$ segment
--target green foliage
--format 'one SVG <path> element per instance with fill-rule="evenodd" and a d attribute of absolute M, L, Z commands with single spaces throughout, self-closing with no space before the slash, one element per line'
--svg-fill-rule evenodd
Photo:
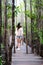
<path fill-rule="evenodd" d="M 2 21 L 2 37 L 4 33 L 4 21 Z"/>
<path fill-rule="evenodd" d="M 30 10 L 26 10 L 24 13 L 26 14 L 26 16 L 30 17 Z"/>
<path fill-rule="evenodd" d="M 40 39 L 40 43 L 43 44 L 43 30 L 40 30 L 38 34 L 39 34 Z"/>
<path fill-rule="evenodd" d="M 37 23 L 34 19 L 34 23 L 33 21 L 32 26 L 33 36 L 33 40 L 37 39 L 38 35 L 38 32 Z"/>
<path fill-rule="evenodd" d="M 24 36 L 26 36 L 26 32 L 25 21 L 23 24 L 23 32 Z"/>
<path fill-rule="evenodd" d="M 4 43 L 2 43 L 1 46 L 1 48 L 4 48 Z"/>
<path fill-rule="evenodd" d="M 40 43 L 43 43 L 43 33 L 42 35 L 43 31 L 43 30 L 41 30 L 39 31 L 37 26 L 37 22 L 39 21 L 36 21 L 37 17 L 37 13 L 36 13 L 39 7 L 41 7 L 43 10 L 43 0 L 40 1 L 40 4 L 38 1 L 40 0 L 32 0 L 32 13 L 30 13 L 30 10 L 27 10 L 23 12 L 25 13 L 27 17 L 31 19 L 32 17 L 33 21 L 32 26 L 32 30 L 34 35 L 33 36 L 35 40 L 38 35 L 40 38 Z M 24 5 L 24 3 L 21 3 L 20 6 L 14 6 L 15 10 L 14 9 L 15 16 L 16 16 L 23 11 L 22 10 L 22 9 Z M 12 5 L 9 3 L 8 2 L 7 9 L 7 15 L 8 19 L 12 17 Z M 26 32 L 25 23 L 23 23 L 24 27 L 23 25 L 24 29 L 24 35 L 26 35 Z M 11 25 L 8 25 L 8 29 L 12 28 L 11 27 Z M 42 18 L 40 19 L 43 19 L 43 15 L 39 16 Z M 2 35 L 3 33 L 3 29 L 4 29 L 2 25 Z M 4 8 L 3 3 L 2 5 L 3 10 Z M 30 4 L 30 2 L 28 3 L 29 4 Z M 30 0 L 28 0 L 28 1 L 29 1 Z M 28 6 L 29 6 L 30 5 L 28 5 Z M 14 28 L 15 28 L 15 27 L 14 26 Z M 27 3 L 26 3 L 26 4 L 27 4 Z"/>
<path fill-rule="evenodd" d="M 12 16 L 12 8 L 11 4 L 8 3 L 7 8 L 7 14 L 8 18 L 11 18 Z M 21 12 L 20 10 L 20 6 L 14 6 L 15 10 L 14 9 L 15 16 L 19 15 L 17 14 Z"/>
<path fill-rule="evenodd" d="M 33 27 L 34 32 L 38 32 L 37 26 L 37 22 L 35 21 L 34 20 Z"/>
<path fill-rule="evenodd" d="M 41 15 L 41 19 L 43 19 L 43 15 Z"/>
<path fill-rule="evenodd" d="M 0 65 L 2 65 L 2 57 L 0 55 Z"/>
<path fill-rule="evenodd" d="M 30 18 L 35 19 L 37 18 L 37 15 L 34 13 L 32 13 L 31 15 L 30 10 L 26 10 L 26 13 L 25 11 L 26 16 Z"/>
<path fill-rule="evenodd" d="M 12 8 L 11 4 L 8 3 L 7 6 L 7 17 L 10 18 L 12 17 L 12 10 L 11 12 Z"/>
<path fill-rule="evenodd" d="M 8 24 L 7 27 L 9 29 L 11 29 L 11 25 Z"/>
<path fill-rule="evenodd" d="M 15 11 L 15 15 L 16 17 L 19 12 L 20 14 L 20 9 L 18 5 L 17 7 L 16 5 L 15 9 L 14 13 Z"/>
<path fill-rule="evenodd" d="M 34 19 L 38 18 L 37 17 L 35 13 L 31 13 L 33 14 L 30 14 L 30 18 Z"/>
<path fill-rule="evenodd" d="M 10 10 L 8 9 L 12 9 L 12 7 L 10 3 L 7 4 L 7 9 Z"/>
<path fill-rule="evenodd" d="M 11 15 L 12 12 L 9 11 L 7 14 L 8 19 L 12 17 L 12 13 Z"/>

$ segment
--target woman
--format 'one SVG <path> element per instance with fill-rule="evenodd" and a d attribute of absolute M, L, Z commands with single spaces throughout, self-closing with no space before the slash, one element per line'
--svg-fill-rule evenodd
<path fill-rule="evenodd" d="M 23 29 L 21 25 L 19 24 L 21 23 L 18 23 L 16 31 L 17 41 L 17 45 L 18 49 L 16 50 L 20 50 L 21 42 L 23 38 Z"/>

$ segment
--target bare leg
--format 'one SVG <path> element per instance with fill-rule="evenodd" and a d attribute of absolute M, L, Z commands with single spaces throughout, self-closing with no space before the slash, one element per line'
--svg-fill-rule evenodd
<path fill-rule="evenodd" d="M 17 45 L 19 49 L 21 45 L 21 39 L 18 38 L 17 41 L 18 44 Z"/>

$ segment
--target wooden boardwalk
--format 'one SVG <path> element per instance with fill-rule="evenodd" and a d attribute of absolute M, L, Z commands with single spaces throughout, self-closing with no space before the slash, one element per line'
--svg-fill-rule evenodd
<path fill-rule="evenodd" d="M 39 56 L 32 54 L 31 53 L 31 48 L 29 46 L 28 49 L 29 54 L 26 54 L 26 45 L 24 45 L 26 44 L 22 45 L 19 51 L 17 49 L 15 55 L 12 50 L 12 65 L 43 65 L 43 59 Z"/>

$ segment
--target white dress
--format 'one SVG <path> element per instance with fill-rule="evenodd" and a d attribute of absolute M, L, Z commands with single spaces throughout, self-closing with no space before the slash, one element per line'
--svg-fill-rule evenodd
<path fill-rule="evenodd" d="M 17 30 L 17 27 L 15 32 L 16 36 L 16 40 L 15 38 L 16 42 L 16 47 L 17 45 L 17 38 L 23 39 L 23 28 L 21 26 L 21 28 Z M 21 40 L 21 44 L 22 46 L 22 42 Z"/>
<path fill-rule="evenodd" d="M 21 26 L 21 28 L 17 30 L 17 28 L 15 34 L 16 32 L 16 36 L 20 36 L 23 37 L 23 28 Z"/>

